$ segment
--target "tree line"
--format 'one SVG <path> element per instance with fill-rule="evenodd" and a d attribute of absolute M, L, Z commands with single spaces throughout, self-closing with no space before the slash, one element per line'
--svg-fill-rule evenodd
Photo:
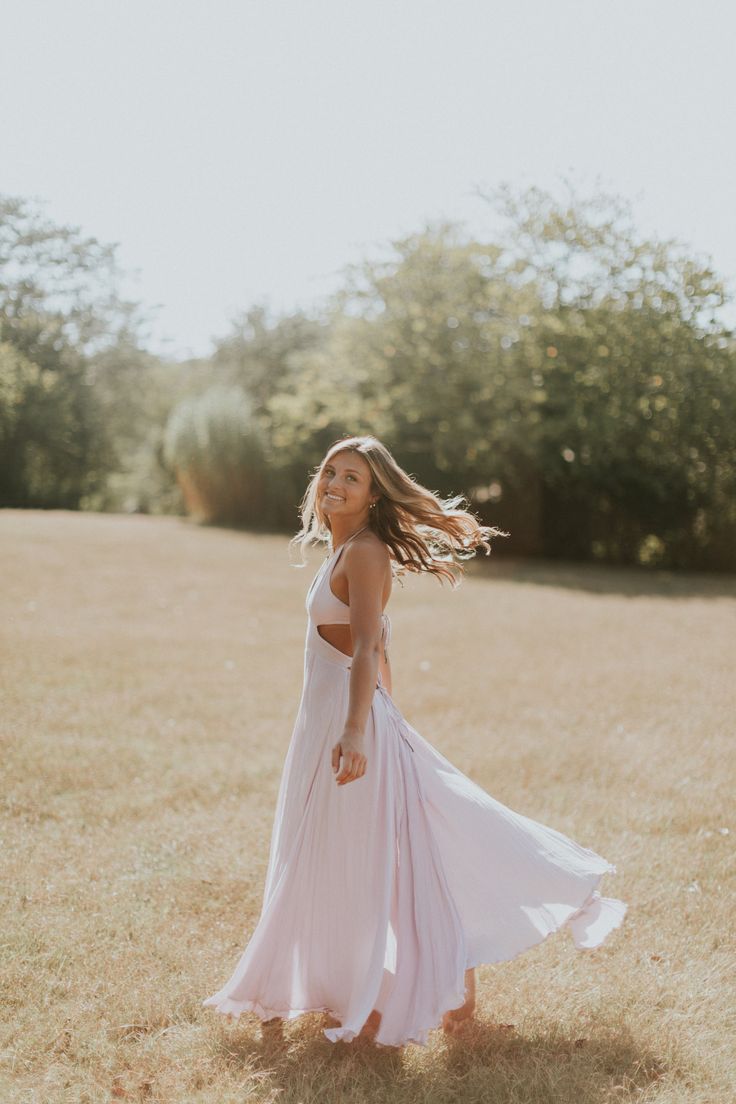
<path fill-rule="evenodd" d="M 0 196 L 0 503 L 4 506 L 188 513 L 203 521 L 292 533 L 308 474 L 337 436 L 368 432 L 378 435 L 417 479 L 444 495 L 464 493 L 480 518 L 511 532 L 497 553 L 694 569 L 733 570 L 736 565 L 736 342 L 718 312 L 729 301 L 722 277 L 676 242 L 642 239 L 622 198 L 604 194 L 560 200 L 535 187 L 518 193 L 503 185 L 488 197 L 502 217 L 503 230 L 491 241 L 477 239 L 447 220 L 390 243 L 383 258 L 347 266 L 340 289 L 317 310 L 273 317 L 258 303 L 237 316 L 210 356 L 177 363 L 146 352 L 144 309 L 120 297 L 116 251 L 73 228 L 51 225 L 26 200 Z"/>

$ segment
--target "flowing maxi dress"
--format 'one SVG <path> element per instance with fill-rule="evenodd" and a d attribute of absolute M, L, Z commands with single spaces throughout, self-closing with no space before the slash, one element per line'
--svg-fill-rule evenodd
<path fill-rule="evenodd" d="M 310 1011 L 331 1012 L 341 1026 L 323 1029 L 330 1042 L 353 1040 L 374 1008 L 383 1014 L 373 1042 L 382 1046 L 427 1045 L 429 1032 L 440 1025 L 444 1013 L 465 1003 L 465 969 L 510 960 L 567 926 L 577 949 L 595 949 L 622 923 L 628 905 L 597 892 L 603 875 L 617 867 L 558 831 L 503 805 L 459 770 L 406 721 L 379 676 L 364 733 L 365 775 L 339 787 L 331 766 L 331 750 L 342 733 L 348 707 L 351 657 L 336 649 L 316 631 L 320 624 L 349 624 L 349 607 L 333 594 L 329 581 L 347 540 L 325 560 L 309 587 L 302 693 L 280 781 L 260 918 L 228 982 L 201 1003 L 236 1019 L 246 1010 L 265 1020 L 277 1017 L 290 1020 Z M 387 650 L 391 631 L 389 617 L 383 613 L 382 640 Z"/>

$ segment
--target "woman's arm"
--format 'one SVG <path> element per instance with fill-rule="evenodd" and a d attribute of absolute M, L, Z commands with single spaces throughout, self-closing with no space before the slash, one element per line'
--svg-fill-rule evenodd
<path fill-rule="evenodd" d="M 342 736 L 333 749 L 332 758 L 333 769 L 337 769 L 341 751 L 343 756 L 343 766 L 336 780 L 340 784 L 362 776 L 365 772 L 366 761 L 363 751 L 364 734 L 377 682 L 382 632 L 382 598 L 384 581 L 389 564 L 389 552 L 385 545 L 367 541 L 350 545 L 343 559 L 349 589 L 350 621 L 352 645 L 348 709 Z"/>

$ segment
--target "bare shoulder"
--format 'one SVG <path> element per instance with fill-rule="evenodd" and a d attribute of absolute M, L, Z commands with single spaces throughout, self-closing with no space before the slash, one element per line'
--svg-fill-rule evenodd
<path fill-rule="evenodd" d="M 370 530 L 361 534 L 349 543 L 344 559 L 346 560 L 345 573 L 349 583 L 353 582 L 381 588 L 385 604 L 392 590 L 391 554 L 388 545 Z"/>
<path fill-rule="evenodd" d="M 384 609 L 392 593 L 392 573 L 390 548 L 373 531 L 361 534 L 350 542 L 344 558 L 347 562 L 345 572 L 345 578 L 349 592 L 352 586 L 360 591 L 378 593 L 381 597 L 381 605 Z M 345 600 L 350 604 L 349 593 Z"/>
<path fill-rule="evenodd" d="M 372 532 L 365 532 L 351 542 L 347 550 L 347 554 L 355 566 L 359 568 L 368 568 L 384 570 L 390 568 L 390 551 L 388 545 Z"/>

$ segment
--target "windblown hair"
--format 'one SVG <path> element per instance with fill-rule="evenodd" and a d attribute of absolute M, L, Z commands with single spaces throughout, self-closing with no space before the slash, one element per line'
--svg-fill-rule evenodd
<path fill-rule="evenodd" d="M 499 528 L 482 525 L 473 514 L 460 506 L 468 500 L 460 494 L 444 500 L 417 482 L 399 466 L 385 445 L 373 435 L 343 437 L 334 443 L 313 473 L 299 508 L 302 528 L 291 540 L 290 545 L 299 544 L 303 552 L 305 545 L 328 543 L 331 536 L 329 519 L 322 510 L 318 497 L 318 483 L 323 467 L 339 453 L 347 450 L 360 454 L 368 465 L 371 473 L 371 494 L 379 494 L 375 507 L 369 511 L 369 525 L 390 549 L 393 576 L 399 578 L 407 572 L 426 572 L 450 579 L 453 588 L 460 584 L 447 563 L 465 573 L 461 562 L 470 559 L 479 547 L 486 549 L 486 556 L 491 552 L 489 540 L 496 536 L 510 536 Z"/>

